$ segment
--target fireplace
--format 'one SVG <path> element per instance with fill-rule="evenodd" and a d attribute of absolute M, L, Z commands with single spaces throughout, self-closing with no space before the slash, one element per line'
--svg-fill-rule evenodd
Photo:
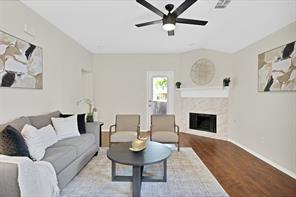
<path fill-rule="evenodd" d="M 217 116 L 213 114 L 209 114 L 193 113 L 189 113 L 189 128 L 191 129 L 205 131 L 209 132 L 216 133 L 216 122 Z"/>

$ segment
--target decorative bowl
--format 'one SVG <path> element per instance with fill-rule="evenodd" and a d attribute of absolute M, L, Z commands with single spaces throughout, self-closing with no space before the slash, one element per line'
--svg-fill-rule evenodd
<path fill-rule="evenodd" d="M 132 147 L 129 149 L 132 151 L 136 151 L 136 152 L 144 150 L 146 147 L 146 141 L 138 139 L 134 140 L 132 143 Z"/>

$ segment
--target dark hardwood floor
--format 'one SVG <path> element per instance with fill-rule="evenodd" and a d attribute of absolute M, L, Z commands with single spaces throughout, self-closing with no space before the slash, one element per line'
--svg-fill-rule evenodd
<path fill-rule="evenodd" d="M 273 167 L 230 142 L 221 140 L 218 140 L 182 133 L 181 138 L 181 147 L 191 147 L 204 163 L 229 195 L 234 197 L 247 196 L 271 196 L 278 197 L 287 196 L 296 197 L 296 180 L 292 178 Z M 102 142 L 103 146 L 108 146 L 108 133 L 103 132 Z"/>

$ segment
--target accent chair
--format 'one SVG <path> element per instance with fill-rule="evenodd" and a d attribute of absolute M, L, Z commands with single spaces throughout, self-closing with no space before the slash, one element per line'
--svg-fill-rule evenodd
<path fill-rule="evenodd" d="M 150 136 L 150 140 L 162 143 L 171 144 L 176 144 L 179 152 L 180 148 L 179 126 L 175 124 L 175 115 L 151 115 L 151 121 Z"/>
<path fill-rule="evenodd" d="M 109 146 L 110 148 L 113 143 L 126 142 L 131 142 L 139 137 L 140 131 L 140 115 L 132 114 L 119 114 L 121 115 L 116 115 L 115 124 L 110 126 L 109 131 Z M 114 127 L 114 131 L 112 131 L 113 129 Z"/>

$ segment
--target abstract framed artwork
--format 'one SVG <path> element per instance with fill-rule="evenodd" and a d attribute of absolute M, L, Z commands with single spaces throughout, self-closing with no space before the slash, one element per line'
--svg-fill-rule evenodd
<path fill-rule="evenodd" d="M 262 92 L 281 91 L 296 91 L 296 45 L 295 47 L 296 41 L 290 43 L 260 54 L 258 56 L 258 91 Z"/>
<path fill-rule="evenodd" d="M 20 39 L 0 30 L 0 87 L 22 88 L 41 89 L 43 88 L 43 52 L 41 48 L 33 44 Z"/>

